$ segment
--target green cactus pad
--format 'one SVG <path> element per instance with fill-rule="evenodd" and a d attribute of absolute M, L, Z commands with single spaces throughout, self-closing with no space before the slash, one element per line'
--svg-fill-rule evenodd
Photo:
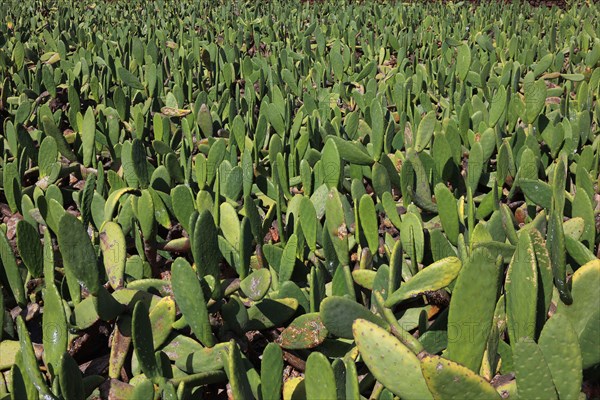
<path fill-rule="evenodd" d="M 269 289 L 271 284 L 271 274 L 269 270 L 265 268 L 257 270 L 253 272 L 245 278 L 240 282 L 240 287 L 244 294 L 250 299 L 256 301 L 261 300 L 265 295 Z"/>
<path fill-rule="evenodd" d="M 353 271 L 352 272 L 352 277 L 355 283 L 362 287 L 366 289 L 373 290 L 375 279 L 376 279 L 377 271 L 362 269 L 358 269 Z"/>
<path fill-rule="evenodd" d="M 292 234 L 289 238 L 285 246 L 284 250 L 282 254 L 280 263 L 279 268 L 279 282 L 280 284 L 291 279 L 294 269 L 296 261 L 296 255 L 298 244 L 298 239 L 296 234 Z"/>
<path fill-rule="evenodd" d="M 279 326 L 288 320 L 296 311 L 298 307 L 298 300 L 291 298 L 284 298 L 275 300 L 266 298 L 248 309 L 248 314 L 249 320 L 246 329 L 251 330 L 261 330 Z"/>
<path fill-rule="evenodd" d="M 326 229 L 338 259 L 341 265 L 348 265 L 348 233 L 349 226 L 348 228 L 345 218 L 340 196 L 336 188 L 332 188 L 327 196 L 326 205 Z"/>
<path fill-rule="evenodd" d="M 251 390 L 250 383 L 247 375 L 239 348 L 235 342 L 236 341 L 231 340 L 226 348 L 222 349 L 225 368 L 233 396 L 236 399 L 249 399 L 253 397 Z"/>
<path fill-rule="evenodd" d="M 566 281 L 566 250 L 563 226 L 561 222 L 561 217 L 555 209 L 550 214 L 547 233 L 547 249 L 548 247 L 555 285 L 559 292 L 561 301 L 566 304 L 572 304 L 573 300 L 572 295 Z"/>
<path fill-rule="evenodd" d="M 39 368 L 32 343 L 25 322 L 21 316 L 18 316 L 16 320 L 17 331 L 21 350 L 22 364 L 25 373 L 27 374 L 30 381 L 35 387 L 39 393 L 39 395 L 45 399 L 56 399 L 48 387 L 44 378 Z"/>
<path fill-rule="evenodd" d="M 325 326 L 330 333 L 338 337 L 350 339 L 353 337 L 353 322 L 359 318 L 375 324 L 387 330 L 389 329 L 388 323 L 381 318 L 370 311 L 360 304 L 347 298 L 334 296 L 335 297 L 329 297 L 322 301 L 320 308 L 320 312 L 321 318 Z"/>
<path fill-rule="evenodd" d="M 103 256 L 104 265 L 109 283 L 113 289 L 117 289 L 123 285 L 123 281 L 127 254 L 125 237 L 121 228 L 117 223 L 109 221 L 104 223 L 99 233 L 100 241 L 100 246 Z"/>
<path fill-rule="evenodd" d="M 587 245 L 590 250 L 592 250 L 596 241 L 597 231 L 594 227 L 595 220 L 594 211 L 594 207 L 587 193 L 582 190 L 578 190 L 573 199 L 572 208 L 573 209 L 572 216 L 572 220 L 580 220 L 582 221 L 583 229 L 580 237 L 581 241 Z M 567 230 L 565 230 L 565 234 L 567 235 Z"/>
<path fill-rule="evenodd" d="M 513 347 L 513 357 L 519 398 L 526 399 L 558 399 L 558 398 L 549 367 L 540 348 L 535 342 L 523 341 L 516 343 Z"/>
<path fill-rule="evenodd" d="M 446 236 L 452 244 L 456 245 L 458 237 L 460 224 L 456 202 L 456 200 L 448 188 L 444 184 L 440 183 L 436 185 L 434 190 L 440 218 Z"/>
<path fill-rule="evenodd" d="M 0 290 L 0 326 L 2 326 L 3 327 L 0 331 L 0 344 L 2 344 L 4 324 L 6 316 L 4 311 L 5 298 L 4 300 L 4 295 Z"/>
<path fill-rule="evenodd" d="M 577 264 L 582 265 L 587 263 L 596 259 L 596 255 L 589 250 L 583 243 L 569 236 L 565 236 L 565 246 L 568 253 L 570 257 L 574 259 Z"/>
<path fill-rule="evenodd" d="M 216 343 L 210 326 L 208 312 L 201 287 L 196 274 L 186 260 L 182 258 L 177 258 L 172 266 L 172 276 L 171 278 L 173 291 L 177 305 L 196 336 L 204 345 L 211 347 Z"/>
<path fill-rule="evenodd" d="M 581 240 L 580 239 L 585 229 L 585 222 L 583 218 L 578 217 L 574 217 L 564 222 L 563 223 L 563 230 L 565 235 L 577 240 Z"/>
<path fill-rule="evenodd" d="M 545 320 L 552 301 L 553 281 L 552 269 L 548 251 L 546 248 L 546 244 L 541 233 L 536 229 L 532 229 L 530 233 L 531 240 L 535 254 L 535 258 L 537 266 L 538 286 L 538 307 L 537 314 L 538 320 L 536 324 L 537 330 L 539 332 Z"/>
<path fill-rule="evenodd" d="M 411 260 L 415 260 L 417 262 L 422 262 L 424 251 L 424 241 L 423 226 L 420 218 L 415 213 L 409 212 L 404 216 L 400 230 L 402 246 Z"/>
<path fill-rule="evenodd" d="M 66 140 L 63 134 L 56 125 L 53 119 L 43 115 L 42 120 L 42 124 L 45 132 L 48 136 L 53 138 L 56 142 L 59 153 L 70 161 L 77 161 L 77 156 L 73 152 Z"/>
<path fill-rule="evenodd" d="M 37 230 L 29 223 L 24 220 L 22 220 L 17 223 L 16 236 L 17 247 L 22 260 L 25 265 L 32 276 L 36 278 L 42 276 L 43 264 L 43 251 Z"/>
<path fill-rule="evenodd" d="M 384 329 L 373 323 L 363 319 L 358 319 L 352 324 L 353 335 L 362 359 L 378 381 L 395 394 L 405 399 L 432 399 L 420 369 L 420 361 L 414 353 Z M 401 373 L 402 379 L 397 378 Z"/>
<path fill-rule="evenodd" d="M 7 278 L 10 288 L 15 299 L 20 306 L 25 306 L 27 302 L 25 295 L 23 279 L 16 262 L 15 257 L 10 244 L 4 231 L 0 229 L 0 256 L 3 268 Z"/>
<path fill-rule="evenodd" d="M 147 377 L 157 382 L 162 375 L 160 368 L 156 361 L 153 343 L 153 335 L 151 322 L 149 318 L 147 306 L 142 302 L 137 302 L 134 308 L 132 320 L 132 337 L 135 354 L 140 364 L 142 370 Z"/>
<path fill-rule="evenodd" d="M 455 257 L 447 257 L 430 265 L 418 273 L 405 283 L 401 285 L 399 289 L 393 293 L 389 295 L 385 303 L 385 307 L 391 307 L 405 300 L 428 291 L 435 291 L 444 288 L 454 281 L 458 275 L 462 265 L 461 261 Z"/>
<path fill-rule="evenodd" d="M 378 231 L 378 219 L 375 210 L 375 206 L 372 199 L 369 195 L 365 194 L 360 198 L 359 209 L 360 223 L 362 232 L 366 239 L 368 246 L 372 253 L 377 252 L 379 246 Z"/>
<path fill-rule="evenodd" d="M 336 136 L 328 136 L 328 140 L 335 142 L 337 148 L 342 159 L 353 164 L 362 165 L 371 165 L 374 161 L 372 157 L 358 143 L 350 141 L 344 140 Z"/>
<path fill-rule="evenodd" d="M 392 224 L 397 228 L 400 229 L 402 222 L 400 218 L 397 210 L 397 206 L 392 196 L 389 192 L 385 192 L 382 197 L 381 202 L 387 217 Z"/>
<path fill-rule="evenodd" d="M 152 381 L 146 378 L 142 375 L 138 375 L 139 379 L 133 385 L 133 390 L 131 394 L 131 398 L 145 398 L 147 399 L 154 398 L 155 392 L 155 388 Z"/>
<path fill-rule="evenodd" d="M 491 399 L 501 400 L 501 398 L 492 385 L 480 376 L 476 374 L 464 366 L 438 356 L 426 356 L 421 363 L 421 368 L 426 382 L 434 398 L 439 400 L 460 398 L 465 400 L 470 399 L 476 400 Z"/>
<path fill-rule="evenodd" d="M 549 210 L 551 208 L 552 200 L 552 190 L 550 186 L 546 183 L 538 179 L 530 179 L 524 178 L 519 180 L 519 186 L 523 192 L 526 196 L 528 200 L 544 208 Z"/>
<path fill-rule="evenodd" d="M 298 304 L 298 313 L 305 313 L 309 311 L 310 305 L 306 292 L 301 289 L 297 284 L 291 281 L 287 281 L 279 287 L 278 291 L 271 292 L 269 295 L 272 299 L 293 298 L 297 300 Z"/>
<path fill-rule="evenodd" d="M 234 296 L 225 304 L 221 308 L 221 313 L 224 320 L 229 328 L 230 329 L 239 334 L 242 335 L 248 322 L 248 313 L 246 308 L 242 302 L 238 297 Z"/>
<path fill-rule="evenodd" d="M 314 251 L 316 249 L 317 229 L 317 218 L 315 208 L 309 198 L 303 196 L 299 207 L 299 211 L 303 218 L 299 218 L 300 224 L 302 228 L 302 232 L 305 238 L 310 249 Z"/>
<path fill-rule="evenodd" d="M 156 305 L 150 310 L 149 317 L 152 328 L 153 340 L 153 347 L 156 349 L 166 340 L 171 332 L 173 323 L 174 323 L 176 315 L 176 304 L 172 297 L 164 297 L 156 303 Z"/>
<path fill-rule="evenodd" d="M 166 344 L 161 347 L 161 351 L 167 355 L 171 361 L 183 360 L 190 354 L 196 351 L 204 349 L 204 347 L 197 341 L 188 336 L 181 334 L 172 334 L 168 340 Z"/>
<path fill-rule="evenodd" d="M 184 357 L 178 358 L 175 361 L 175 365 L 181 370 L 191 374 L 220 370 L 224 368 L 223 354 L 225 354 L 223 351 L 228 345 L 224 343 L 220 343 L 211 348 L 204 348 L 193 352 Z"/>
<path fill-rule="evenodd" d="M 227 203 L 222 203 L 219 207 L 219 216 L 220 214 L 219 227 L 224 237 L 232 246 L 236 247 L 239 246 L 241 229 L 240 231 L 240 223 L 238 215 L 235 209 L 231 204 Z"/>
<path fill-rule="evenodd" d="M 599 324 L 600 314 L 597 310 L 598 301 L 598 294 L 597 289 L 600 284 L 600 260 L 595 260 L 589 262 L 578 269 L 574 274 L 572 278 L 572 286 L 573 302 L 570 306 L 560 302 L 557 308 L 557 312 L 566 316 L 570 321 L 579 338 L 584 369 L 600 362 L 599 331 L 600 333 Z"/>
<path fill-rule="evenodd" d="M 20 0 L 0 9 L 0 282 L 0 399 L 89 398 L 192 400 L 197 398 L 270 399 L 339 398 L 385 400 L 419 398 L 497 397 L 485 380 L 503 397 L 583 398 L 600 365 L 600 282 L 598 221 L 600 78 L 600 10 L 591 0 L 561 0 L 562 7 L 538 7 L 539 1 L 357 1 L 192 1 L 176 2 L 161 0 L 59 1 Z M 420 362 L 431 354 L 443 357 L 432 371 L 432 391 L 427 385 Z M 538 346 L 516 354 L 521 342 Z M 31 347 L 20 344 L 26 331 Z"/>
<path fill-rule="evenodd" d="M 213 217 L 208 210 L 203 210 L 199 215 L 196 221 L 191 242 L 192 252 L 196 266 L 198 276 L 202 277 L 206 275 L 218 276 L 218 265 L 221 258 L 219 250 L 217 229 L 215 225 Z"/>
<path fill-rule="evenodd" d="M 508 269 L 505 284 L 507 321 L 510 340 L 513 345 L 522 340 L 534 340 L 536 336 L 536 317 L 538 297 L 538 283 L 537 266 L 535 254 L 530 235 L 526 232 L 519 234 L 519 240 L 514 254 Z"/>
<path fill-rule="evenodd" d="M 307 398 L 304 377 L 295 377 L 285 381 L 283 388 L 283 400 L 304 400 Z"/>
<path fill-rule="evenodd" d="M 100 285 L 99 281 L 97 263 L 95 252 L 85 228 L 79 220 L 69 213 L 65 213 L 60 220 L 58 232 L 58 242 L 65 267 L 77 279 L 80 284 L 84 286 L 93 294 L 97 294 Z"/>
<path fill-rule="evenodd" d="M 449 307 L 448 326 L 455 331 L 449 334 L 447 352 L 448 350 L 448 358 L 464 365 L 474 371 L 479 371 L 492 322 L 497 298 L 500 270 L 494 259 L 488 251 L 477 247 L 463 265 L 453 289 Z"/>
<path fill-rule="evenodd" d="M 282 375 L 284 366 L 283 363 L 283 354 L 281 349 L 276 343 L 269 343 L 264 349 L 261 367 L 261 393 L 263 399 L 271 399 L 276 400 L 281 398 L 283 382 Z"/>
<path fill-rule="evenodd" d="M 59 380 L 61 392 L 65 400 L 75 400 L 85 398 L 84 381 L 81 372 L 77 363 L 70 354 L 65 352 L 61 357 L 60 362 L 61 367 L 59 376 Z"/>
<path fill-rule="evenodd" d="M 434 112 L 430 112 L 425 115 L 419 124 L 414 142 L 414 147 L 415 151 L 420 152 L 428 145 L 433 135 L 434 130 L 436 122 L 436 115 Z"/>
<path fill-rule="evenodd" d="M 554 315 L 546 322 L 539 339 L 539 347 L 549 368 L 559 398 L 563 399 L 578 398 L 582 381 L 582 361 L 578 338 L 568 318 L 559 313 Z"/>
<path fill-rule="evenodd" d="M 151 242 L 155 242 L 156 228 L 156 222 L 154 210 L 154 204 L 152 196 L 148 190 L 144 189 L 141 193 L 141 195 L 138 199 L 137 206 L 133 209 L 139 222 L 144 240 Z"/>
<path fill-rule="evenodd" d="M 335 399 L 337 395 L 334 373 L 330 363 L 324 355 L 318 352 L 312 352 L 308 358 L 306 364 L 305 380 L 306 396 L 306 400 L 331 399 Z"/>
<path fill-rule="evenodd" d="M 178 185 L 173 188 L 170 194 L 172 201 L 174 215 L 184 228 L 186 232 L 191 233 L 191 228 L 189 224 L 190 217 L 195 210 L 195 204 L 193 196 L 189 188 L 183 185 Z"/>
<path fill-rule="evenodd" d="M 68 343 L 68 338 L 65 334 L 68 328 L 63 301 L 58 290 L 53 282 L 48 282 L 44 294 L 44 312 L 42 318 L 42 326 L 44 350 L 44 358 L 49 370 L 52 375 L 56 376 L 59 372 L 61 356 L 67 351 Z"/>
<path fill-rule="evenodd" d="M 114 191 L 109 195 L 105 203 L 104 208 L 104 215 L 105 221 L 110 221 L 113 219 L 113 215 L 118 205 L 120 200 L 125 194 L 129 193 L 138 192 L 135 188 L 128 187 L 124 187 Z"/>

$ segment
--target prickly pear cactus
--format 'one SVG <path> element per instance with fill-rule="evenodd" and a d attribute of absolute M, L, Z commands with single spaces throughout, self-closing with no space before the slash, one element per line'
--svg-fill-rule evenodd
<path fill-rule="evenodd" d="M 449 257 L 438 261 L 430 265 L 422 271 L 418 273 L 404 284 L 396 291 L 388 296 L 385 305 L 390 307 L 402 301 L 426 292 L 439 290 L 444 288 L 453 282 L 458 275 L 462 264 L 458 258 L 454 257 Z"/>
<path fill-rule="evenodd" d="M 282 399 L 581 398 L 593 396 L 600 361 L 599 250 L 600 102 L 600 9 L 594 1 L 526 2 L 365 2 L 348 0 L 295 2 L 119 0 L 78 2 L 2 1 L 0 15 L 0 399 L 194 399 L 199 398 Z"/>
<path fill-rule="evenodd" d="M 578 337 L 582 356 L 583 367 L 587 368 L 600 362 L 600 351 L 598 348 L 598 322 L 600 317 L 600 313 L 594 309 L 598 295 L 595 289 L 598 282 L 600 282 L 600 260 L 595 260 L 587 263 L 578 269 L 572 277 L 572 291 L 574 298 L 573 302 L 570 306 L 560 303 L 556 313 L 566 316 L 569 320 Z"/>
<path fill-rule="evenodd" d="M 434 398 L 439 399 L 453 399 L 457 398 L 472 399 L 499 399 L 501 398 L 492 385 L 466 367 L 462 365 L 438 356 L 427 356 L 421 360 L 421 367 L 425 381 Z"/>
<path fill-rule="evenodd" d="M 539 345 L 534 342 L 523 341 L 517 343 L 514 347 L 513 353 L 517 388 L 519 396 L 536 399 L 541 399 L 545 398 L 558 399 L 550 370 L 542 352 L 541 351 Z"/>
<path fill-rule="evenodd" d="M 376 379 L 395 394 L 404 398 L 424 399 L 433 398 L 428 389 L 420 369 L 420 360 L 414 353 L 384 329 L 373 323 L 363 319 L 357 319 L 352 326 L 354 339 L 362 358 Z M 397 371 L 403 371 L 403 379 L 398 379 Z"/>
<path fill-rule="evenodd" d="M 483 248 L 476 248 L 465 263 L 461 270 L 453 289 L 448 315 L 448 326 L 454 326 L 460 331 L 454 340 L 448 340 L 447 354 L 448 358 L 469 368 L 473 371 L 479 371 L 491 328 L 498 291 L 500 271 L 500 266 L 489 251 Z M 473 302 L 474 297 L 479 300 Z"/>

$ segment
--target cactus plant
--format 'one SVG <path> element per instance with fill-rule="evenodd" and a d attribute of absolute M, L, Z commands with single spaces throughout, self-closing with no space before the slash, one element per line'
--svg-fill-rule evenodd
<path fill-rule="evenodd" d="M 43 253 L 42 246 L 39 240 L 38 234 L 35 228 L 26 221 L 22 220 L 17 223 L 17 246 L 20 256 L 32 277 L 39 277 L 42 275 L 43 263 Z"/>
<path fill-rule="evenodd" d="M 448 340 L 448 358 L 467 367 L 473 371 L 479 371 L 485 347 L 491 327 L 497 296 L 500 273 L 500 267 L 488 251 L 477 247 L 463 266 L 454 286 L 448 316 L 448 325 L 456 326 L 459 331 L 456 340 Z M 476 304 L 471 303 L 474 297 L 480 299 Z"/>
<path fill-rule="evenodd" d="M 95 251 L 82 223 L 71 214 L 66 213 L 60 218 L 58 233 L 58 242 L 67 273 L 67 277 L 72 276 L 82 285 L 94 295 L 98 293 L 100 287 Z"/>
<path fill-rule="evenodd" d="M 558 398 L 552 379 L 551 373 L 539 347 L 535 342 L 522 341 L 517 343 L 514 347 L 515 368 L 517 384 L 517 388 L 519 396 L 527 396 L 527 398 Z"/>
<path fill-rule="evenodd" d="M 353 338 L 353 322 L 357 319 L 364 319 L 381 327 L 388 328 L 388 324 L 380 317 L 374 314 L 358 303 L 349 299 L 341 297 L 328 297 L 321 304 L 320 311 L 321 319 L 329 332 L 339 337 L 346 338 Z"/>
<path fill-rule="evenodd" d="M 240 351 L 234 341 L 230 341 L 228 346 L 220 351 L 224 352 L 223 359 L 226 372 L 230 383 L 233 396 L 240 399 L 252 398 L 250 383 L 244 369 L 243 362 L 240 353 Z"/>
<path fill-rule="evenodd" d="M 534 340 L 536 337 L 536 318 L 539 287 L 538 276 L 538 269 L 534 250 L 530 236 L 526 231 L 520 234 L 517 246 L 508 268 L 507 275 L 505 282 L 506 296 L 507 324 L 512 345 L 522 340 Z"/>
<path fill-rule="evenodd" d="M 172 282 L 175 299 L 178 305 L 197 338 L 207 347 L 211 347 L 216 343 L 210 327 L 208 312 L 202 290 L 200 284 L 196 275 L 187 261 L 182 258 L 178 258 L 173 265 L 172 270 Z"/>
<path fill-rule="evenodd" d="M 8 240 L 4 231 L 0 231 L 0 254 L 6 278 L 7 278 L 13 297 L 18 304 L 25 306 L 27 302 L 25 295 L 23 279 Z"/>
<path fill-rule="evenodd" d="M 102 249 L 104 265 L 109 283 L 114 290 L 123 285 L 123 280 L 127 255 L 125 237 L 120 226 L 116 223 L 111 221 L 106 221 L 103 225 L 99 233 L 100 243 L 100 249 Z"/>
<path fill-rule="evenodd" d="M 261 366 L 261 394 L 263 399 L 280 399 L 282 390 L 282 381 L 281 377 L 283 370 L 283 355 L 279 346 L 273 343 L 269 343 L 266 347 L 263 354 L 263 358 Z"/>
<path fill-rule="evenodd" d="M 584 368 L 594 365 L 600 360 L 600 355 L 598 351 L 597 340 L 597 323 L 599 316 L 599 312 L 588 312 L 596 300 L 594 287 L 600 279 L 600 260 L 595 260 L 587 263 L 578 269 L 573 276 L 572 291 L 574 299 L 572 305 L 568 306 L 561 304 L 557 307 L 557 313 L 565 315 L 569 320 L 578 336 L 580 345 Z"/>
<path fill-rule="evenodd" d="M 554 314 L 546 323 L 541 333 L 538 344 L 550 371 L 559 398 L 566 398 L 575 397 L 579 395 L 582 379 L 582 368 L 581 364 L 582 360 L 576 333 L 572 327 L 568 319 L 561 314 Z M 568 354 L 567 359 L 560 354 Z"/>
<path fill-rule="evenodd" d="M 298 307 L 298 301 L 293 298 L 283 298 L 278 300 L 270 299 L 264 299 L 248 309 L 248 323 L 246 327 L 247 330 L 256 329 L 266 329 L 281 325 L 289 319 L 295 312 Z"/>
<path fill-rule="evenodd" d="M 44 303 L 45 311 L 43 315 L 42 327 L 43 331 L 44 356 L 46 364 L 50 373 L 54 376 L 59 374 L 61 362 L 61 358 L 67 350 L 68 344 L 68 338 L 65 334 L 68 327 L 63 302 L 59 292 L 53 282 L 48 282 L 46 286 L 44 294 Z"/>
<path fill-rule="evenodd" d="M 246 296 L 252 300 L 257 301 L 262 299 L 265 295 L 269 289 L 271 285 L 271 274 L 269 270 L 265 268 L 261 268 L 261 269 L 254 271 L 240 282 L 240 288 Z"/>
<path fill-rule="evenodd" d="M 305 382 L 306 396 L 307 399 L 336 398 L 337 394 L 335 382 L 334 372 L 331 365 L 326 357 L 322 354 L 318 352 L 313 352 L 308 358 L 306 364 Z"/>
<path fill-rule="evenodd" d="M 459 259 L 455 257 L 448 257 L 430 265 L 414 276 L 404 284 L 396 291 L 389 295 L 385 303 L 386 306 L 390 307 L 406 299 L 428 291 L 435 291 L 444 288 L 454 281 L 458 275 L 462 265 Z"/>
<path fill-rule="evenodd" d="M 154 351 L 154 342 L 151 323 L 149 318 L 147 306 L 142 302 L 137 302 L 134 307 L 132 321 L 132 341 L 136 356 L 140 363 L 140 366 L 146 377 L 147 377 L 157 384 L 162 376 L 162 372 L 160 366 L 157 362 Z"/>
<path fill-rule="evenodd" d="M 591 2 L 563 2 L 557 7 L 538 7 L 536 2 L 408 2 L 291 2 L 122 1 L 44 3 L 25 0 L 0 8 L 0 206 L 0 398 L 147 398 L 186 399 L 227 395 L 237 398 L 429 398 L 476 397 L 581 398 L 599 365 L 598 222 L 600 38 L 600 9 Z"/>
<path fill-rule="evenodd" d="M 421 368 L 426 382 L 434 398 L 443 399 L 452 399 L 457 397 L 461 397 L 467 399 L 499 399 L 501 398 L 492 385 L 466 367 L 462 365 L 438 356 L 426 356 L 421 362 Z"/>
<path fill-rule="evenodd" d="M 432 398 L 420 369 L 420 361 L 415 354 L 384 329 L 364 319 L 357 319 L 352 325 L 353 335 L 362 358 L 376 378 L 396 395 L 408 398 L 424 399 Z M 404 379 L 399 380 L 394 372 L 398 370 L 405 371 Z"/>

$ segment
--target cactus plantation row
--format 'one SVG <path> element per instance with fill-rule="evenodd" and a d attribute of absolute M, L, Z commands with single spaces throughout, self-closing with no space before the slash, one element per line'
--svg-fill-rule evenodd
<path fill-rule="evenodd" d="M 354 2 L 151 0 L 78 2 L 25 0 L 0 3 L 0 399 L 363 399 L 583 399 L 599 395 L 600 361 L 600 6 L 592 1 L 568 2 L 565 8 L 532 7 L 529 3 Z"/>

